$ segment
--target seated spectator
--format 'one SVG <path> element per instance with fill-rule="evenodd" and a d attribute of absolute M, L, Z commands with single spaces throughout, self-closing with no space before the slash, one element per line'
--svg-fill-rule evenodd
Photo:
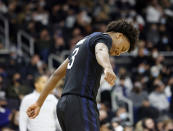
<path fill-rule="evenodd" d="M 106 111 L 102 109 L 100 110 L 99 111 L 99 115 L 100 125 L 104 124 L 105 123 L 109 122 L 108 119 L 108 115 Z"/>
<path fill-rule="evenodd" d="M 134 131 L 133 126 L 125 126 L 124 129 L 124 131 Z"/>
<path fill-rule="evenodd" d="M 40 32 L 40 37 L 38 41 L 36 41 L 36 48 L 38 52 L 38 53 L 44 62 L 47 63 L 49 53 L 51 44 L 52 44 L 52 42 L 51 38 L 47 29 L 45 29 Z"/>
<path fill-rule="evenodd" d="M 125 78 L 124 85 L 129 89 L 127 90 L 131 90 L 133 86 L 133 84 L 131 78 L 130 78 L 126 69 L 122 67 L 122 68 L 119 69 L 119 71 L 118 76 L 119 76 L 116 80 L 116 84 L 115 82 L 116 86 L 120 85 L 120 78 L 123 77 Z M 114 60 L 110 60 L 114 62 L 114 67 L 113 65 L 114 72 L 116 68 L 115 64 L 115 60 L 116 59 L 112 58 Z"/>
<path fill-rule="evenodd" d="M 5 95 L 5 84 L 4 79 L 0 74 L 0 97 L 4 97 Z"/>
<path fill-rule="evenodd" d="M 156 131 L 155 124 L 153 120 L 154 119 L 148 118 L 146 118 L 142 120 L 142 123 L 143 131 Z"/>
<path fill-rule="evenodd" d="M 149 100 L 152 106 L 156 108 L 161 112 L 165 112 L 165 111 L 167 112 L 169 107 L 169 103 L 166 96 L 164 92 L 165 85 L 160 81 L 162 80 L 156 79 L 155 78 L 154 84 L 155 88 L 153 92 L 151 92 L 151 94 L 149 96 Z"/>
<path fill-rule="evenodd" d="M 124 129 L 122 125 L 118 122 L 115 120 L 113 120 L 112 123 L 113 130 L 118 131 L 123 131 Z"/>
<path fill-rule="evenodd" d="M 11 112 L 7 107 L 7 102 L 5 98 L 5 95 L 4 97 L 0 97 L 0 130 L 4 127 L 9 126 L 10 122 L 10 116 Z"/>
<path fill-rule="evenodd" d="M 115 121 L 121 125 L 126 125 L 127 122 L 128 124 L 129 120 L 129 116 L 126 109 L 123 107 L 119 107 L 116 112 L 116 116 L 111 120 L 114 121 Z"/>
<path fill-rule="evenodd" d="M 164 131 L 172 131 L 173 129 L 173 120 L 169 119 L 171 120 L 167 120 L 163 122 L 165 123 L 163 125 Z"/>
<path fill-rule="evenodd" d="M 17 73 L 14 74 L 12 80 L 11 84 L 6 88 L 6 95 L 8 103 L 8 107 L 13 110 L 14 109 L 18 109 L 20 104 L 20 100 L 22 99 L 24 95 L 28 93 L 28 88 L 25 88 L 27 87 L 23 85 L 22 80 L 21 74 L 17 72 Z"/>
<path fill-rule="evenodd" d="M 51 53 L 56 54 L 64 50 L 65 48 L 65 43 L 63 37 L 59 36 L 55 36 L 54 39 L 54 43 L 51 48 L 50 51 Z"/>
<path fill-rule="evenodd" d="M 147 92 L 146 92 L 142 90 L 142 86 L 140 82 L 136 82 L 135 81 L 134 86 L 132 90 L 129 94 L 128 98 L 133 102 L 133 106 L 136 108 L 138 108 L 143 105 L 142 104 L 143 101 L 148 99 L 148 95 Z"/>
<path fill-rule="evenodd" d="M 40 56 L 36 54 L 34 55 L 33 55 L 30 61 L 24 68 L 25 68 L 24 71 L 24 76 L 31 75 L 33 77 L 36 75 L 44 73 L 44 65 L 42 61 L 40 60 Z"/>
<path fill-rule="evenodd" d="M 125 85 L 125 76 L 121 76 L 120 79 L 120 84 L 112 90 L 114 91 L 112 92 L 115 92 L 119 95 L 121 96 L 128 97 L 128 95 L 130 91 Z"/>
<path fill-rule="evenodd" d="M 157 119 L 159 116 L 159 112 L 157 108 L 153 107 L 152 106 L 149 102 L 148 100 L 144 100 L 141 107 L 138 108 L 137 115 L 138 118 L 136 119 L 140 120 L 146 117 L 152 118 L 153 119 Z"/>

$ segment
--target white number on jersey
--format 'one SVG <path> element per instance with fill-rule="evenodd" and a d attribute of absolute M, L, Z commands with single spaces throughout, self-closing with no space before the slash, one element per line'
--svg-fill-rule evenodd
<path fill-rule="evenodd" d="M 79 47 L 75 49 L 72 54 L 71 60 L 72 61 L 68 63 L 67 69 L 71 69 L 73 65 L 75 58 L 75 57 L 77 54 L 79 50 Z M 81 40 L 75 45 L 79 45 L 83 44 L 86 39 L 87 38 L 85 38 Z"/>
<path fill-rule="evenodd" d="M 73 65 L 75 58 L 75 57 L 77 54 L 79 50 L 79 46 L 77 49 L 76 47 L 72 54 L 71 60 L 72 61 L 68 63 L 67 69 L 71 69 Z"/>

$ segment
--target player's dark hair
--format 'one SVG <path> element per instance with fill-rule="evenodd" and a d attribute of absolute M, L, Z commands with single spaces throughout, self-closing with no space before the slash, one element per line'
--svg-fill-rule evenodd
<path fill-rule="evenodd" d="M 133 50 L 134 50 L 135 46 L 136 41 L 137 42 L 139 34 L 139 31 L 131 24 L 133 23 L 130 23 L 123 19 L 116 21 L 111 21 L 113 22 L 109 23 L 106 29 L 106 32 L 116 32 L 121 33 L 126 36 L 126 37 L 129 41 L 130 43 L 130 47 L 129 52 Z"/>

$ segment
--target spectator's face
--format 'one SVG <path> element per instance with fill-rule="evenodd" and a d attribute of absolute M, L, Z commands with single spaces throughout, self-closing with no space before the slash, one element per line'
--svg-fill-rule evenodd
<path fill-rule="evenodd" d="M 19 73 L 15 73 L 13 77 L 13 81 L 16 83 L 20 83 L 21 81 L 20 82 L 21 78 L 21 75 Z"/>
<path fill-rule="evenodd" d="M 41 92 L 43 90 L 48 79 L 48 77 L 46 76 L 41 76 L 37 82 L 35 83 L 35 87 L 38 92 Z"/>
<path fill-rule="evenodd" d="M 161 93 L 164 92 L 165 87 L 164 84 L 158 85 L 159 86 L 157 90 L 157 91 Z"/>
<path fill-rule="evenodd" d="M 142 57 L 145 55 L 144 52 L 144 48 L 140 48 L 138 51 L 138 55 Z"/>
<path fill-rule="evenodd" d="M 100 116 L 99 114 L 99 120 L 101 121 L 107 118 L 107 112 L 103 110 L 100 110 L 99 112 Z"/>
<path fill-rule="evenodd" d="M 7 105 L 7 101 L 5 100 L 0 100 L 0 107 L 5 107 Z"/>
<path fill-rule="evenodd" d="M 58 37 L 55 39 L 56 43 L 55 42 L 56 46 L 63 46 L 64 44 L 64 39 L 62 37 Z"/>
<path fill-rule="evenodd" d="M 111 36 L 113 40 L 112 45 L 112 47 L 110 51 L 110 55 L 114 56 L 118 56 L 122 53 L 124 53 L 128 51 L 130 47 L 130 44 L 127 38 L 121 33 L 113 33 Z"/>
<path fill-rule="evenodd" d="M 162 131 L 163 129 L 163 123 L 164 122 L 161 121 L 157 122 L 157 127 L 159 131 Z"/>
<path fill-rule="evenodd" d="M 119 126 L 120 125 L 116 122 L 113 122 L 112 124 L 113 128 L 115 128 Z"/>
<path fill-rule="evenodd" d="M 124 131 L 133 131 L 133 127 L 126 127 L 125 126 Z"/>
<path fill-rule="evenodd" d="M 45 28 L 40 34 L 40 38 L 44 40 L 49 40 L 50 36 L 49 38 L 49 34 L 47 30 Z"/>
<path fill-rule="evenodd" d="M 124 107 L 120 107 L 117 112 L 117 116 L 122 120 L 128 119 L 126 118 L 128 117 L 127 114 L 126 109 Z"/>
<path fill-rule="evenodd" d="M 31 63 L 34 65 L 38 63 L 40 59 L 38 55 L 34 55 L 31 60 Z"/>
<path fill-rule="evenodd" d="M 149 101 L 145 100 L 144 100 L 142 104 L 144 107 L 149 107 L 150 105 Z"/>
<path fill-rule="evenodd" d="M 147 128 L 150 129 L 154 129 L 154 123 L 152 119 L 147 119 L 145 122 Z"/>
<path fill-rule="evenodd" d="M 167 124 L 165 128 L 165 131 L 172 131 L 173 129 L 173 123 L 171 122 L 167 123 Z"/>

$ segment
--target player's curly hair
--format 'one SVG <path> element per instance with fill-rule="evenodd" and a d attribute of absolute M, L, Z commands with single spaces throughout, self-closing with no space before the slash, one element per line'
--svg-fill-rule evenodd
<path fill-rule="evenodd" d="M 117 32 L 121 33 L 126 36 L 130 43 L 130 48 L 128 52 L 132 51 L 133 49 L 134 51 L 135 45 L 136 41 L 137 42 L 139 34 L 139 31 L 131 24 L 133 23 L 130 23 L 123 19 L 120 20 L 114 21 L 113 21 L 108 24 L 106 30 L 106 32 Z"/>

